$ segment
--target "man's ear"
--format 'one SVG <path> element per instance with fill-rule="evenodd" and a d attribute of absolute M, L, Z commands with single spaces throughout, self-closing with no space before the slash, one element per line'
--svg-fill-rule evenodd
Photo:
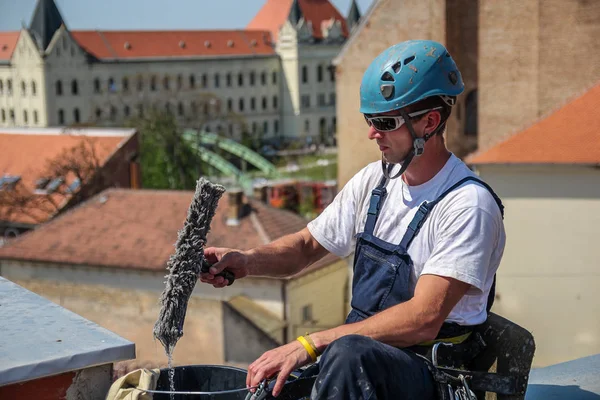
<path fill-rule="evenodd" d="M 433 132 L 437 129 L 441 122 L 441 116 L 440 112 L 436 110 L 428 113 L 426 119 L 427 117 L 427 123 L 425 127 L 425 134 L 429 134 Z"/>

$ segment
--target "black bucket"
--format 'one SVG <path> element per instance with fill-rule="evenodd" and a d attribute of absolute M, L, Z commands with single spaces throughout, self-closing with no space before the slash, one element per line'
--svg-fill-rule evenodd
<path fill-rule="evenodd" d="M 213 392 L 246 388 L 246 381 L 247 371 L 239 368 L 225 366 L 203 365 L 192 365 L 175 367 L 174 380 L 175 392 Z M 247 390 L 231 393 L 210 395 L 187 395 L 179 394 L 171 398 L 169 394 L 154 394 L 153 399 L 156 400 L 224 400 L 244 400 L 249 392 Z M 162 391 L 171 391 L 170 385 L 168 369 L 161 369 L 156 389 Z"/>

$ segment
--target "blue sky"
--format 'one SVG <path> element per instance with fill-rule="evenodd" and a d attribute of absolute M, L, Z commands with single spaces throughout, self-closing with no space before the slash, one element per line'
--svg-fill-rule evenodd
<path fill-rule="evenodd" d="M 267 0 L 105 0 L 55 0 L 58 7 L 69 28 L 73 30 L 88 29 L 117 30 L 172 29 L 223 29 L 244 28 Z M 19 30 L 23 21 L 28 26 L 37 0 L 0 0 L 0 31 Z M 330 0 L 344 16 L 348 11 L 352 0 Z M 364 13 L 374 0 L 358 0 L 359 9 Z"/>

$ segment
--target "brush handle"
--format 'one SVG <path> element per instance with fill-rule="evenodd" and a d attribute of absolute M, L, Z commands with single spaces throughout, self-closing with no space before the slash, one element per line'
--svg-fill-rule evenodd
<path fill-rule="evenodd" d="M 225 269 L 215 276 L 220 276 L 227 280 L 228 282 L 228 286 L 232 285 L 235 281 L 235 277 L 233 273 Z M 209 268 L 213 265 L 204 258 L 203 259 L 202 261 L 201 272 L 205 273 L 209 273 Z"/>

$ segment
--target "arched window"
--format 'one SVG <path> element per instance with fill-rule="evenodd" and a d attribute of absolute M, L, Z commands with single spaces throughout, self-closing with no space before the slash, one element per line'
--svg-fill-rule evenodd
<path fill-rule="evenodd" d="M 318 82 L 322 82 L 323 80 L 323 69 L 322 65 L 318 65 L 317 68 L 317 80 Z"/>
<path fill-rule="evenodd" d="M 75 123 L 79 123 L 80 121 L 80 113 L 78 108 L 75 108 L 73 114 Z"/>
<path fill-rule="evenodd" d="M 57 96 L 61 96 L 63 91 L 62 90 L 62 83 L 59 79 L 56 83 L 56 94 Z"/>
<path fill-rule="evenodd" d="M 33 81 L 31 83 L 31 90 L 33 96 L 34 94 L 34 97 L 37 93 L 36 83 L 37 82 Z M 1 93 L 1 89 L 0 91 Z"/>
<path fill-rule="evenodd" d="M 64 116 L 64 111 L 61 109 L 59 109 L 58 112 L 58 121 L 59 125 L 64 125 L 65 121 Z"/>
<path fill-rule="evenodd" d="M 72 95 L 78 95 L 78 82 L 76 80 L 72 80 L 71 85 L 71 89 Z"/>

